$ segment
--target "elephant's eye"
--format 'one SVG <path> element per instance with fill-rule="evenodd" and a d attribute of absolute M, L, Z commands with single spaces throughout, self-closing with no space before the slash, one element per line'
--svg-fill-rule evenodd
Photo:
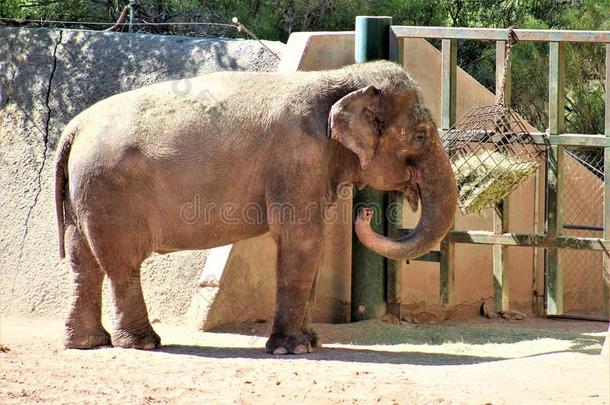
<path fill-rule="evenodd" d="M 414 136 L 416 140 L 421 141 L 425 140 L 427 136 L 427 133 L 424 131 L 418 131 Z"/>

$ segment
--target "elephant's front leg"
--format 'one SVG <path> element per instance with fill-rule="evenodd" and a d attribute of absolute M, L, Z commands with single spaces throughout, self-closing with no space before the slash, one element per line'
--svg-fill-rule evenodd
<path fill-rule="evenodd" d="M 318 268 L 315 275 L 310 295 L 308 301 L 302 328 L 303 333 L 308 337 L 310 343 L 312 348 L 320 347 L 322 346 L 321 339 L 319 335 L 315 330 L 312 325 L 313 313 L 316 307 L 317 298 L 319 281 L 320 275 L 320 269 Z"/>
<path fill-rule="evenodd" d="M 272 333 L 266 345 L 267 353 L 278 354 L 303 354 L 311 351 L 311 341 L 309 336 L 304 332 L 303 327 L 305 321 L 308 301 L 311 293 L 315 275 L 318 269 L 320 255 L 321 235 L 321 224 L 285 224 L 281 226 L 281 232 L 275 233 L 278 246 L 276 309 Z"/>

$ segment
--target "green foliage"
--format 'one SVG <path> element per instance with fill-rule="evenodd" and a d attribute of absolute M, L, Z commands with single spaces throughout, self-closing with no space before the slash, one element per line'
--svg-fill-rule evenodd
<path fill-rule="evenodd" d="M 567 67 L 566 79 L 567 83 L 566 102 L 566 126 L 568 131 L 584 133 L 597 133 L 602 134 L 604 130 L 604 100 L 605 92 L 604 88 L 605 50 L 603 46 L 585 44 L 587 45 L 569 45 L 566 50 L 566 61 Z M 587 0 L 580 10 L 570 9 L 564 14 L 565 27 L 569 29 L 601 29 L 606 30 L 610 29 L 610 0 Z"/>
<path fill-rule="evenodd" d="M 47 20 L 92 20 L 96 21 L 100 20 L 109 21 L 103 17 L 109 17 L 109 10 L 116 7 L 117 1 L 96 1 L 74 0 L 0 0 L 0 16 L 18 19 Z"/>
<path fill-rule="evenodd" d="M 505 28 L 513 24 L 519 28 L 533 28 L 603 30 L 610 30 L 610 0 L 137 0 L 136 22 L 213 22 L 228 23 L 235 15 L 248 28 L 264 39 L 286 41 L 290 33 L 297 31 L 352 30 L 356 15 L 391 15 L 395 24 L 406 25 L 483 27 Z M 577 133 L 603 133 L 604 61 L 604 47 L 600 45 L 567 45 L 566 130 Z M 512 104 L 528 121 L 542 131 L 547 127 L 548 115 L 547 97 L 548 47 L 542 43 L 519 43 L 514 47 L 512 69 Z M 18 19 L 91 21 L 114 23 L 129 0 L 0 0 L 0 16 Z M 490 90 L 495 90 L 495 45 L 488 41 L 459 41 L 458 64 Z M 210 35 L 229 37 L 245 35 L 232 29 L 209 26 L 145 26 L 136 30 L 165 34 Z M 101 28 L 83 24 L 72 28 Z"/>

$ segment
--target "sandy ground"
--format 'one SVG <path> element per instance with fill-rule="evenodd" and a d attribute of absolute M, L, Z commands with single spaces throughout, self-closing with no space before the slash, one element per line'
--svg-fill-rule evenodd
<path fill-rule="evenodd" d="M 87 351 L 65 350 L 60 346 L 62 325 L 60 321 L 2 318 L 0 322 L 0 343 L 9 351 L 0 350 L 0 404 L 39 402 L 88 403 L 356 403 L 412 404 L 416 403 L 457 404 L 609 404 L 610 368 L 598 353 L 607 325 L 600 323 L 531 320 L 526 322 L 478 321 L 465 324 L 421 325 L 395 325 L 374 321 L 343 325 L 320 325 L 318 329 L 326 339 L 325 348 L 305 356 L 281 357 L 266 355 L 263 349 L 267 324 L 239 325 L 214 333 L 203 333 L 163 324 L 155 325 L 165 345 L 162 349 L 150 352 L 110 348 Z"/>

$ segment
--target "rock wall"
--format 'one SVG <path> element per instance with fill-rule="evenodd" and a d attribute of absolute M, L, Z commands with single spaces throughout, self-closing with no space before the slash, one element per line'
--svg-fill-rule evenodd
<path fill-rule="evenodd" d="M 161 81 L 192 76 L 219 70 L 247 70 L 276 71 L 278 60 L 256 41 L 242 40 L 200 39 L 184 37 L 63 30 L 2 28 L 0 32 L 0 314 L 63 317 L 67 308 L 71 291 L 71 277 L 68 264 L 58 258 L 56 222 L 53 195 L 53 166 L 56 144 L 64 126 L 72 117 L 96 102 L 111 95 Z M 206 256 L 205 250 L 152 257 L 145 262 L 142 272 L 143 288 L 151 319 L 157 318 L 165 322 L 178 322 L 187 310 Z M 275 52 L 281 54 L 284 43 L 266 42 Z M 107 313 L 110 305 L 105 305 Z"/>

